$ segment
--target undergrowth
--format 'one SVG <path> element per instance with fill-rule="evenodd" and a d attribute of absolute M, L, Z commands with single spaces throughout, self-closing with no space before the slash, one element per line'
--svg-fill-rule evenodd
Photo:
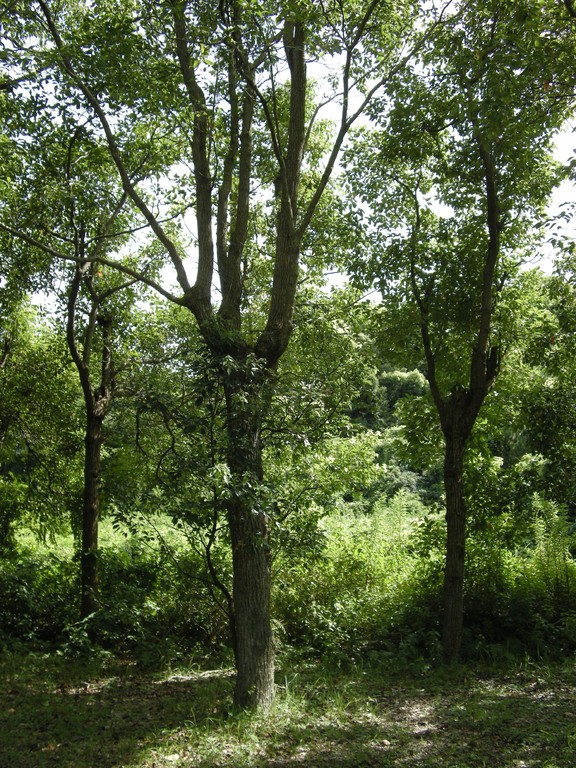
<path fill-rule="evenodd" d="M 440 657 L 439 627 L 444 536 L 442 514 L 423 505 L 415 494 L 402 490 L 391 499 L 380 499 L 370 511 L 344 506 L 322 521 L 322 545 L 305 557 L 284 559 L 280 551 L 274 562 L 273 616 L 279 653 L 289 653 L 292 647 L 312 658 L 324 656 L 342 667 L 375 658 L 415 665 L 434 665 Z M 209 592 L 204 561 L 184 536 L 159 539 L 123 534 L 105 525 L 100 556 L 102 609 L 82 623 L 78 621 L 78 567 L 71 540 L 58 540 L 51 546 L 26 539 L 14 555 L 0 562 L 0 642 L 6 649 L 22 643 L 54 649 L 69 656 L 101 652 L 128 654 L 151 666 L 199 652 L 221 658 L 229 653 L 227 617 Z M 576 564 L 573 559 L 574 537 L 562 508 L 535 495 L 522 541 L 506 547 L 506 517 L 494 518 L 489 528 L 472 524 L 468 547 L 465 627 L 463 648 L 464 660 L 488 660 L 509 657 L 557 658 L 576 651 Z M 224 570 L 228 567 L 225 541 L 215 555 Z"/>

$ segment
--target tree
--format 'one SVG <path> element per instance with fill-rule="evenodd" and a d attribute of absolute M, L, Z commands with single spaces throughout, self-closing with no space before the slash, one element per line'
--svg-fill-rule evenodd
<path fill-rule="evenodd" d="M 126 291 L 134 282 L 118 282 L 101 286 L 103 273 L 94 262 L 83 261 L 76 264 L 70 286 L 67 301 L 66 337 L 69 351 L 77 370 L 83 395 L 85 416 L 83 490 L 81 522 L 82 527 L 80 557 L 81 567 L 81 591 L 80 614 L 83 619 L 95 612 L 99 605 L 98 555 L 98 531 L 100 515 L 101 458 L 103 438 L 103 422 L 112 405 L 117 385 L 118 362 L 113 359 L 118 346 L 114 337 L 118 335 L 122 320 L 119 305 L 113 306 L 112 300 L 120 293 Z M 80 291 L 84 285 L 88 301 L 84 322 L 78 323 Z M 135 298 L 133 293 L 124 298 L 124 303 Z"/>
<path fill-rule="evenodd" d="M 412 3 L 389 5 L 375 0 L 347 4 L 296 2 L 250 4 L 233 0 L 218 4 L 174 0 L 158 5 L 149 2 L 81 5 L 38 0 L 16 18 L 27 20 L 29 37 L 11 48 L 14 76 L 29 77 L 33 87 L 51 95 L 39 102 L 47 111 L 72 124 L 80 122 L 106 147 L 130 204 L 161 245 L 176 274 L 178 293 L 150 277 L 140 265 L 128 268 L 101 253 L 89 257 L 138 278 L 193 315 L 225 392 L 226 458 L 233 482 L 225 503 L 233 556 L 234 649 L 237 669 L 235 705 L 268 708 L 273 698 L 273 641 L 270 618 L 269 532 L 271 509 L 263 493 L 262 422 L 272 396 L 275 372 L 291 336 L 301 253 L 316 209 L 329 181 L 347 132 L 379 86 L 411 56 L 409 45 L 414 16 Z M 308 60 L 330 59 L 338 66 L 339 82 L 328 98 L 339 103 L 340 119 L 326 151 L 322 171 L 311 166 L 309 152 L 317 111 L 307 73 Z M 177 229 L 183 209 L 192 207 L 195 214 L 192 250 Z M 43 238 L 35 224 L 19 228 L 4 222 L 4 230 L 36 246 Z M 189 281 L 186 248 L 196 256 L 196 281 Z M 35 55 L 26 49 L 29 38 L 35 38 Z M 263 210 L 266 230 L 256 227 Z M 350 107 L 356 93 L 358 107 Z"/>
<path fill-rule="evenodd" d="M 498 316 L 506 287 L 528 253 L 536 247 L 535 230 L 544 222 L 544 205 L 556 179 L 550 152 L 551 138 L 574 108 L 573 82 L 564 65 L 574 53 L 573 23 L 556 3 L 529 4 L 492 2 L 460 5 L 422 49 L 419 65 L 408 75 L 392 83 L 386 100 L 379 102 L 372 114 L 384 127 L 378 136 L 366 137 L 352 181 L 353 192 L 370 205 L 370 260 L 359 254 L 352 267 L 364 282 L 375 280 L 396 313 L 396 329 L 405 332 L 405 349 L 418 344 L 443 437 L 447 536 L 444 581 L 443 650 L 447 663 L 458 660 L 463 619 L 466 512 L 463 474 L 465 449 L 483 404 L 498 374 L 506 346 L 505 325 Z M 373 180 L 366 184 L 366 169 Z M 381 196 L 384 185 L 391 194 Z"/>
<path fill-rule="evenodd" d="M 98 531 L 100 508 L 102 425 L 114 397 L 117 365 L 113 362 L 114 338 L 126 324 L 129 305 L 135 301 L 134 278 L 127 279 L 117 272 L 98 267 L 94 259 L 99 253 L 112 254 L 125 244 L 130 230 L 130 212 L 126 210 L 126 200 L 108 157 L 83 124 L 67 123 L 66 119 L 53 125 L 43 115 L 41 137 L 32 155 L 27 148 L 20 166 L 14 161 L 12 194 L 3 199 L 4 212 L 23 229 L 33 223 L 43 233 L 42 240 L 12 238 L 11 244 L 16 250 L 5 271 L 6 291 L 29 290 L 35 285 L 54 292 L 65 316 L 65 338 L 80 381 L 85 413 L 83 492 L 80 513 L 73 522 L 73 528 L 81 530 L 79 545 L 81 578 L 80 615 L 84 619 L 98 608 Z M 47 259 L 53 261 L 48 278 L 42 276 Z M 153 261 L 152 251 L 148 248 L 147 257 L 149 270 Z M 13 130 L 15 147 L 23 137 Z M 17 278 L 10 274 L 16 265 L 20 266 Z M 64 291 L 56 286 L 68 283 Z"/>

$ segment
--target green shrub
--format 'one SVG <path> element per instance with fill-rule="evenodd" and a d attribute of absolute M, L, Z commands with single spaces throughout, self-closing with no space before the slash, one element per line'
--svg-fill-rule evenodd
<path fill-rule="evenodd" d="M 44 550 L 21 546 L 11 557 L 0 562 L 0 641 L 6 644 L 15 641 L 45 641 L 60 645 L 66 653 L 77 654 L 92 652 L 93 643 L 115 652 L 127 652 L 150 656 L 181 650 L 187 651 L 198 645 L 214 649 L 226 644 L 229 638 L 227 619 L 212 598 L 206 583 L 204 562 L 200 556 L 181 542 L 170 550 L 153 546 L 137 538 L 114 536 L 99 552 L 101 609 L 83 621 L 79 621 L 79 565 L 70 548 L 67 557 L 59 557 L 48 547 Z"/>
<path fill-rule="evenodd" d="M 101 574 L 101 607 L 88 621 L 87 630 L 103 647 L 119 652 L 136 652 L 151 656 L 168 648 L 188 650 L 199 644 L 206 646 L 218 646 L 228 639 L 227 624 L 210 594 L 205 577 L 205 565 L 199 554 L 184 547 L 181 541 L 177 548 L 155 547 L 136 538 L 126 539 L 122 546 L 107 547 L 100 552 Z"/>
<path fill-rule="evenodd" d="M 517 574 L 513 595 L 516 604 L 523 607 L 523 633 L 530 645 L 530 650 L 538 655 L 557 654 L 576 650 L 576 563 L 571 553 L 576 542 L 564 507 L 534 494 L 532 501 L 533 525 L 533 540 L 530 547 L 526 549 Z M 526 620 L 528 615 L 530 623 Z"/>
<path fill-rule="evenodd" d="M 363 504 L 346 503 L 321 521 L 321 547 L 277 553 L 273 586 L 273 612 L 279 642 L 315 654 L 321 653 L 342 664 L 372 654 L 411 662 L 438 659 L 445 538 L 443 512 L 425 507 L 414 492 L 402 491 L 390 499 L 381 496 L 368 512 Z M 79 573 L 77 558 L 56 556 L 55 551 L 21 544 L 18 551 L 0 563 L 0 640 L 5 646 L 14 640 L 57 643 L 65 653 L 93 653 L 93 641 L 112 652 L 128 652 L 142 660 L 154 660 L 202 649 L 211 654 L 229 650 L 229 631 L 225 600 L 209 583 L 202 554 L 182 537 L 163 547 L 157 541 L 113 536 L 99 553 L 102 608 L 82 623 L 78 621 Z M 467 549 L 463 658 L 490 658 L 507 652 L 554 656 L 576 650 L 576 563 L 572 555 L 576 542 L 562 507 L 534 495 L 521 515 L 530 522 L 518 527 L 507 512 L 472 520 Z M 214 544 L 213 559 L 221 580 L 231 588 L 230 551 L 224 542 Z"/>
<path fill-rule="evenodd" d="M 428 623 L 433 611 L 437 616 L 437 594 L 432 601 L 435 605 L 422 622 L 426 590 L 424 581 L 414 576 L 418 569 L 418 558 L 410 548 L 409 543 L 416 524 L 425 511 L 417 495 L 402 490 L 390 500 L 382 499 L 376 502 L 372 514 L 355 514 L 345 510 L 323 520 L 325 544 L 322 554 L 313 561 L 303 561 L 284 571 L 280 561 L 274 591 L 274 614 L 280 621 L 285 641 L 299 647 L 351 660 L 365 652 L 403 653 L 411 657 L 423 654 L 422 645 L 437 646 L 436 617 Z"/>
<path fill-rule="evenodd" d="M 61 559 L 53 552 L 42 553 L 36 550 L 25 549 L 0 562 L 0 637 L 5 642 L 11 639 L 42 641 L 56 641 L 61 639 L 64 627 L 73 619 L 77 603 L 77 566 L 68 560 Z"/>
<path fill-rule="evenodd" d="M 516 541 L 508 535 L 513 524 L 505 514 L 487 520 L 482 530 L 476 529 L 469 538 L 467 551 L 464 656 L 483 656 L 488 648 L 492 654 L 497 645 L 516 653 L 526 653 L 537 656 L 556 655 L 576 649 L 576 564 L 571 554 L 574 539 L 563 507 L 534 494 L 527 510 L 522 513 L 531 522 L 523 527 L 522 537 Z"/>

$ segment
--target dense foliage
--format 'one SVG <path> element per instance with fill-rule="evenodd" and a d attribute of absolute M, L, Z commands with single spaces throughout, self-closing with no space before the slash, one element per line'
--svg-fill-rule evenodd
<path fill-rule="evenodd" d="M 6 2 L 0 34 L 0 647 L 48 648 L 66 656 L 129 654 L 145 665 L 193 654 L 235 659 L 235 705 L 268 709 L 274 696 L 274 653 L 327 657 L 341 666 L 366 659 L 422 665 L 519 654 L 554 657 L 576 651 L 575 361 L 576 295 L 573 242 L 547 213 L 551 192 L 574 181 L 574 161 L 562 167 L 552 159 L 553 142 L 575 111 L 576 23 L 569 2 L 479 2 L 245 2 L 241 1 Z M 554 272 L 530 268 L 531 259 L 546 252 L 555 258 Z M 564 206 L 559 221 L 570 223 L 574 209 Z"/>

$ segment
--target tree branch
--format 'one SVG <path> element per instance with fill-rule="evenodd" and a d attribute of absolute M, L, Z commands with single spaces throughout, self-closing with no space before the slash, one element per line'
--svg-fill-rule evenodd
<path fill-rule="evenodd" d="M 482 291 L 478 333 L 472 357 L 470 376 L 470 388 L 474 401 L 482 402 L 496 375 L 497 365 L 489 366 L 487 358 L 493 310 L 493 288 L 494 276 L 500 253 L 500 234 L 502 227 L 496 181 L 496 172 L 493 155 L 481 136 L 477 135 L 476 142 L 484 170 L 486 209 L 486 221 L 488 232 L 488 242 L 482 277 Z"/>
<path fill-rule="evenodd" d="M 178 281 L 185 295 L 190 298 L 190 286 L 181 257 L 176 246 L 166 233 L 155 216 L 138 193 L 125 166 L 114 134 L 105 113 L 96 96 L 76 71 L 66 51 L 66 47 L 59 33 L 47 3 L 43 0 L 37 0 L 44 16 L 49 30 L 59 52 L 63 68 L 66 73 L 78 87 L 97 116 L 103 129 L 112 159 L 119 173 L 123 188 L 137 208 L 141 212 L 153 231 L 168 253 L 175 267 Z"/>
<path fill-rule="evenodd" d="M 203 318 L 211 313 L 211 286 L 214 262 L 214 248 L 212 232 L 212 182 L 208 150 L 209 122 L 205 96 L 197 81 L 187 44 L 188 34 L 185 15 L 187 0 L 179 0 L 172 5 L 172 13 L 177 57 L 184 84 L 194 110 L 192 149 L 195 183 L 199 257 L 197 279 L 194 288 L 195 298 L 201 304 L 200 313 Z"/>
<path fill-rule="evenodd" d="M 0 222 L 0 229 L 12 235 L 37 248 L 46 254 L 64 261 L 76 263 L 97 263 L 108 266 L 141 282 L 154 290 L 171 302 L 181 306 L 186 306 L 187 302 L 186 297 L 178 297 L 168 291 L 155 281 L 145 275 L 144 272 L 133 269 L 123 264 L 108 258 L 99 255 L 85 256 L 83 259 L 58 251 L 50 246 L 45 244 L 33 237 Z"/>

